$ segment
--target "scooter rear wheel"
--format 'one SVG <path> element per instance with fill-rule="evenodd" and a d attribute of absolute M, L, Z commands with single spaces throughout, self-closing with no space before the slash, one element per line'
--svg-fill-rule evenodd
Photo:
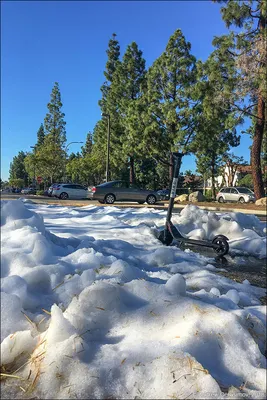
<path fill-rule="evenodd" d="M 161 231 L 158 238 L 163 244 L 168 246 L 172 243 L 173 239 L 172 235 L 171 234 L 168 230 L 165 230 Z"/>
<path fill-rule="evenodd" d="M 229 245 L 227 239 L 222 236 L 218 236 L 213 239 L 212 244 L 215 244 L 219 246 L 218 248 L 214 248 L 214 250 L 218 256 L 222 256 L 226 255 L 229 251 Z"/>

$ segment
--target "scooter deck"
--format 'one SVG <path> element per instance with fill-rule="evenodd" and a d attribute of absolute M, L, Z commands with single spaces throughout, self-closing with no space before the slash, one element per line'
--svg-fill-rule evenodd
<path fill-rule="evenodd" d="M 172 223 L 173 222 L 168 222 L 168 229 L 174 239 L 180 241 L 178 242 L 183 242 L 190 245 L 191 243 L 191 245 L 207 247 L 215 249 L 221 247 L 214 243 L 202 240 L 194 239 L 184 238 L 178 230 Z"/>

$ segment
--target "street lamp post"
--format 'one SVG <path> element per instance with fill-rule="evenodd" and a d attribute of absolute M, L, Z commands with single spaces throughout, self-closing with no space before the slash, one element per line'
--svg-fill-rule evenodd
<path fill-rule="evenodd" d="M 84 143 L 83 141 L 77 142 L 79 141 L 74 141 L 69 143 L 68 143 L 65 148 L 65 152 L 67 153 L 67 151 L 68 147 L 72 144 L 76 144 L 74 143 L 80 144 Z M 65 182 L 66 174 L 66 164 L 65 162 L 64 175 L 63 179 Z"/>
<path fill-rule="evenodd" d="M 34 151 L 34 186 L 36 190 L 36 181 L 35 166 L 35 156 L 36 146 L 30 146 L 30 149 L 31 147 Z"/>
<path fill-rule="evenodd" d="M 108 121 L 108 126 L 107 143 L 107 151 L 106 168 L 106 181 L 107 183 L 110 179 L 110 170 L 109 166 L 110 150 L 110 115 L 106 113 L 102 113 L 103 118 L 104 117 L 107 117 Z"/>

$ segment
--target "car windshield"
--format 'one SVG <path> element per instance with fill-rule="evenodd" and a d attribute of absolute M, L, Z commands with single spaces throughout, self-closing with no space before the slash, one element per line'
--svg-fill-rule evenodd
<path fill-rule="evenodd" d="M 240 193 L 249 194 L 253 194 L 253 193 L 250 189 L 246 188 L 237 188 L 238 192 Z"/>

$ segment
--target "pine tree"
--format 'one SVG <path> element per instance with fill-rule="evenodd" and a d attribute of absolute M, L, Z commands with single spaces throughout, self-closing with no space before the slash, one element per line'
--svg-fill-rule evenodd
<path fill-rule="evenodd" d="M 239 28 L 230 30 L 229 34 L 214 38 L 213 43 L 216 49 L 213 55 L 214 59 L 219 60 L 221 66 L 214 78 L 214 90 L 220 94 L 218 101 L 223 107 L 230 104 L 236 112 L 249 117 L 255 117 L 256 121 L 252 139 L 253 141 L 251 149 L 251 162 L 255 196 L 258 198 L 263 197 L 264 193 L 261 165 L 261 154 L 264 130 L 266 130 L 267 100 L 267 4 L 266 0 L 243 0 L 242 2 L 237 0 L 225 1 L 217 1 L 223 4 L 221 9 L 222 17 L 228 28 L 232 27 Z M 256 105 L 256 114 L 252 113 Z"/>
<path fill-rule="evenodd" d="M 49 108 L 45 118 L 44 123 L 45 134 L 42 146 L 36 148 L 34 159 L 37 173 L 46 178 L 48 178 L 52 184 L 55 179 L 60 180 L 64 174 L 66 159 L 66 153 L 64 147 L 66 140 L 66 132 L 65 127 L 66 123 L 64 119 L 65 114 L 61 111 L 62 107 L 61 96 L 58 83 L 56 82 L 52 90 L 51 99 L 47 106 Z"/>
<path fill-rule="evenodd" d="M 91 132 L 88 132 L 86 139 L 85 146 L 82 146 L 81 150 L 82 152 L 82 156 L 85 157 L 86 155 L 91 153 L 92 152 L 93 140 L 93 136 Z"/>
<path fill-rule="evenodd" d="M 43 145 L 45 136 L 44 128 L 43 124 L 41 124 L 39 130 L 37 132 L 37 147 L 39 147 Z"/>
<path fill-rule="evenodd" d="M 48 108 L 48 112 L 46 115 L 44 122 L 44 126 L 46 135 L 49 135 L 56 145 L 57 143 L 61 148 L 65 144 L 66 140 L 66 132 L 65 127 L 66 123 L 64 120 L 65 114 L 61 110 L 62 107 L 61 96 L 58 82 L 55 82 L 51 95 L 51 99 L 47 106 Z"/>
<path fill-rule="evenodd" d="M 107 112 L 106 105 L 109 90 L 112 83 L 113 77 L 114 72 L 115 72 L 117 67 L 119 64 L 120 51 L 120 47 L 119 43 L 116 38 L 117 35 L 114 32 L 112 35 L 112 39 L 110 39 L 108 44 L 108 48 L 106 52 L 108 56 L 108 59 L 106 65 L 106 70 L 104 71 L 104 75 L 106 79 L 106 80 L 102 86 L 101 85 L 102 98 L 99 102 L 99 104 L 103 113 Z"/>
<path fill-rule="evenodd" d="M 111 136 L 110 151 L 111 155 L 110 160 L 110 166 L 113 178 L 117 177 L 119 173 L 119 168 L 116 167 L 122 163 L 121 154 L 116 154 L 115 156 L 114 151 L 117 147 L 118 141 L 118 137 L 124 132 L 120 122 L 120 118 L 118 112 L 118 104 L 114 102 L 110 101 L 110 91 L 112 87 L 114 74 L 120 63 L 119 57 L 120 55 L 120 47 L 115 34 L 113 34 L 112 38 L 109 42 L 107 51 L 108 59 L 106 65 L 106 69 L 104 73 L 106 80 L 101 88 L 102 98 L 99 102 L 101 108 L 101 112 L 110 115 L 111 127 Z M 92 149 L 94 158 L 99 165 L 98 175 L 102 171 L 102 175 L 104 178 L 106 164 L 107 144 L 107 121 L 105 117 L 96 123 L 93 134 L 94 145 Z M 117 160 L 118 157 L 120 161 Z"/>
<path fill-rule="evenodd" d="M 150 152 L 160 160 L 164 157 L 166 160 L 167 153 L 173 150 L 181 149 L 181 146 L 188 143 L 192 139 L 194 131 L 194 125 L 192 107 L 195 106 L 190 93 L 192 86 L 195 81 L 195 59 L 190 52 L 191 46 L 189 42 L 186 42 L 181 30 L 177 30 L 170 38 L 163 54 L 157 59 L 149 70 L 147 76 L 147 85 L 145 115 L 145 123 L 144 140 Z"/>
<path fill-rule="evenodd" d="M 25 162 L 26 154 L 22 151 L 20 151 L 17 156 L 14 156 L 12 161 L 10 165 L 9 176 L 9 180 L 13 179 L 23 179 L 24 181 L 25 186 L 27 185 L 28 181 L 28 175 L 25 168 Z"/>
<path fill-rule="evenodd" d="M 137 43 L 133 42 L 127 48 L 122 61 L 115 72 L 109 98 L 109 102 L 113 104 L 118 104 L 118 110 L 123 130 L 123 134 L 118 137 L 120 144 L 119 148 L 125 158 L 129 160 L 130 175 L 129 179 L 132 184 L 135 180 L 134 163 L 137 154 L 136 147 L 141 139 L 137 131 L 133 130 L 132 127 L 131 121 L 134 104 L 141 96 L 142 92 L 142 86 L 144 83 L 146 70 L 145 69 L 145 61 L 142 55 L 142 51 L 138 49 Z"/>
<path fill-rule="evenodd" d="M 222 163 L 222 158 L 230 149 L 230 147 L 237 147 L 240 143 L 240 136 L 237 135 L 235 127 L 237 123 L 230 109 L 222 109 L 216 101 L 216 95 L 212 82 L 212 77 L 219 67 L 212 58 L 210 58 L 203 64 L 200 60 L 197 64 L 197 81 L 192 92 L 195 99 L 199 100 L 198 106 L 193 111 L 195 118 L 195 131 L 194 140 L 190 146 L 190 150 L 197 156 L 197 166 L 198 170 L 203 176 L 205 180 L 210 177 L 212 182 L 212 194 L 215 199 L 216 196 L 215 189 L 215 177 L 218 175 L 220 166 Z"/>

